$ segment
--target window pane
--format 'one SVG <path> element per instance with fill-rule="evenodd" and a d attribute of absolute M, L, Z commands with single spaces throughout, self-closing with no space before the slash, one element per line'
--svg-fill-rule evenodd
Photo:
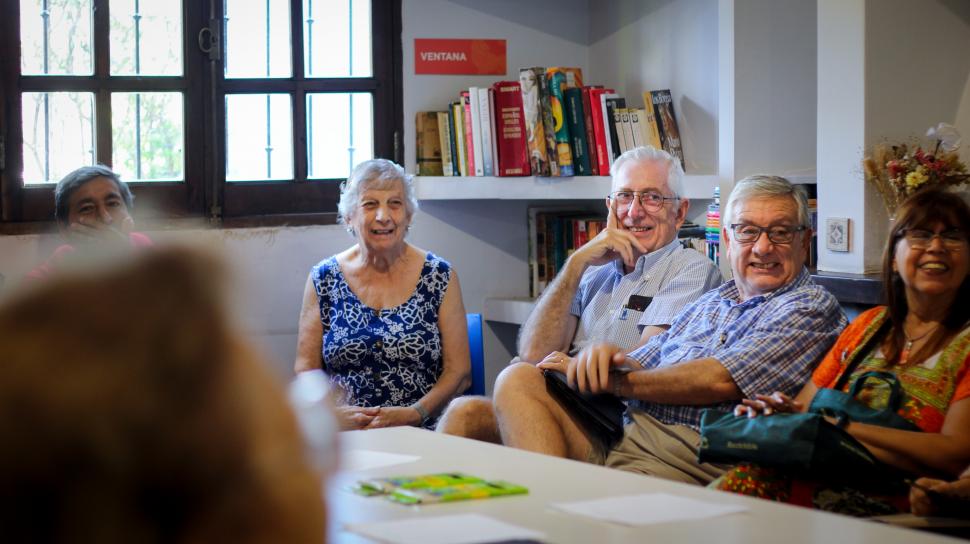
<path fill-rule="evenodd" d="M 317 179 L 344 178 L 348 177 L 353 166 L 360 162 L 374 157 L 373 117 L 373 98 L 369 93 L 319 93 L 307 95 L 308 177 Z"/>
<path fill-rule="evenodd" d="M 292 108 L 290 94 L 247 94 L 247 95 L 226 95 L 226 180 L 233 181 L 284 180 L 293 178 Z"/>
<path fill-rule="evenodd" d="M 89 75 L 93 74 L 92 35 L 92 9 L 91 0 L 20 0 L 21 20 L 21 70 L 24 75 Z"/>
<path fill-rule="evenodd" d="M 122 178 L 132 181 L 184 181 L 184 154 L 183 97 L 180 92 L 157 93 L 115 93 L 111 94 L 112 114 L 112 165 Z"/>
<path fill-rule="evenodd" d="M 304 56 L 306 77 L 372 77 L 371 28 L 371 0 L 303 0 L 304 26 Z"/>
<path fill-rule="evenodd" d="M 57 93 L 22 93 L 22 102 L 24 177 L 25 184 L 55 182 L 71 171 L 81 166 L 93 164 L 95 159 L 94 132 L 94 93 L 61 92 Z"/>
<path fill-rule="evenodd" d="M 111 75 L 139 75 L 178 76 L 182 74 L 182 35 L 181 2 L 170 0 L 110 0 L 110 37 Z"/>
<path fill-rule="evenodd" d="M 225 0 L 225 32 L 226 36 L 225 53 L 225 78 L 253 78 L 278 77 L 284 78 L 292 76 L 291 63 L 290 9 L 289 0 Z"/>

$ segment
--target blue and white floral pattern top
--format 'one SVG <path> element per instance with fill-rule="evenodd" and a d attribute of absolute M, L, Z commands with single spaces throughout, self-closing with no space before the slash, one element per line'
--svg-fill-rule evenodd
<path fill-rule="evenodd" d="M 323 332 L 322 345 L 322 368 L 331 378 L 332 382 L 346 392 L 346 404 L 357 406 L 409 406 L 421 398 L 434 386 L 443 369 L 441 336 L 438 326 L 439 311 L 450 280 L 451 264 L 428 251 L 415 291 L 407 301 L 396 307 L 377 310 L 367 306 L 353 293 L 340 270 L 336 257 L 330 257 L 314 266 L 311 273 L 319 304 Z M 425 426 L 433 428 L 435 421 L 427 421 Z"/>

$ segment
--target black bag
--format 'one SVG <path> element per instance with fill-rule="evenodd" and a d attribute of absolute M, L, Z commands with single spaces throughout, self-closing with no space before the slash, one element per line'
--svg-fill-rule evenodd
<path fill-rule="evenodd" d="M 544 369 L 543 373 L 549 392 L 567 411 L 578 419 L 583 428 L 591 434 L 609 449 L 623 437 L 623 416 L 626 406 L 619 398 L 610 394 L 601 394 L 581 393 L 569 386 L 566 376 L 560 372 L 554 370 Z"/>
<path fill-rule="evenodd" d="M 819 477 L 848 478 L 857 482 L 878 482 L 898 479 L 899 472 L 881 462 L 861 443 L 842 429 L 826 420 L 826 415 L 848 420 L 855 416 L 858 420 L 876 424 L 880 421 L 898 422 L 885 415 L 887 410 L 874 410 L 856 401 L 853 397 L 840 391 L 857 365 L 889 328 L 888 318 L 876 333 L 857 351 L 842 373 L 834 389 L 823 389 L 818 392 L 807 413 L 785 413 L 749 418 L 715 410 L 703 410 L 701 422 L 701 442 L 698 454 L 699 462 L 730 463 L 751 462 L 766 466 Z M 890 405 L 898 406 L 902 393 L 893 375 Z M 865 380 L 861 377 L 852 388 L 852 394 L 857 393 Z M 907 421 L 906 426 L 914 427 Z"/>

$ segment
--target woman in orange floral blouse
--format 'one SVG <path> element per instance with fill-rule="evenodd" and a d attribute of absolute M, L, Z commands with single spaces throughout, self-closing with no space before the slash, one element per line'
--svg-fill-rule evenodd
<path fill-rule="evenodd" d="M 848 391 L 857 379 L 867 372 L 880 371 L 894 374 L 904 390 L 897 414 L 919 429 L 903 430 L 850 421 L 845 429 L 884 463 L 907 472 L 953 479 L 970 463 L 970 278 L 970 207 L 957 195 L 940 189 L 928 189 L 915 194 L 902 204 L 887 242 L 883 264 L 883 280 L 887 305 L 865 311 L 845 330 L 800 393 L 793 399 L 779 392 L 744 400 L 734 411 L 752 417 L 780 412 L 805 411 L 820 388 L 833 388 L 853 353 L 888 320 L 888 332 L 854 369 L 843 390 Z M 905 488 L 890 496 L 877 496 L 833 482 L 804 481 L 761 467 L 741 464 L 712 485 L 721 489 L 854 515 L 870 515 L 908 509 Z M 856 399 L 878 410 L 887 406 L 888 394 L 884 384 L 865 380 Z"/>

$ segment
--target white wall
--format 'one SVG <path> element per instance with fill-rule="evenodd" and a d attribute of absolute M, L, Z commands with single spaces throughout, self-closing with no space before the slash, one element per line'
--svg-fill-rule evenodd
<path fill-rule="evenodd" d="M 874 144 L 884 142 L 906 142 L 913 138 L 925 141 L 925 130 L 941 122 L 955 123 L 970 137 L 970 3 L 957 0 L 819 0 L 819 63 L 818 106 L 819 220 L 822 225 L 827 217 L 849 217 L 852 223 L 849 253 L 836 253 L 819 246 L 819 267 L 824 270 L 859 273 L 876 271 L 881 267 L 880 258 L 888 227 L 887 213 L 877 192 L 865 183 L 861 166 L 863 156 Z M 970 148 L 965 138 L 962 154 L 965 159 Z"/>
<path fill-rule="evenodd" d="M 672 91 L 677 119 L 682 138 L 687 172 L 691 174 L 711 174 L 716 172 L 717 156 L 717 46 L 717 0 L 682 0 L 675 2 L 668 0 L 611 0 L 595 3 L 595 8 L 590 10 L 590 65 L 587 80 L 615 88 L 620 95 L 626 97 L 628 107 L 644 107 L 642 91 L 668 89 Z"/>

